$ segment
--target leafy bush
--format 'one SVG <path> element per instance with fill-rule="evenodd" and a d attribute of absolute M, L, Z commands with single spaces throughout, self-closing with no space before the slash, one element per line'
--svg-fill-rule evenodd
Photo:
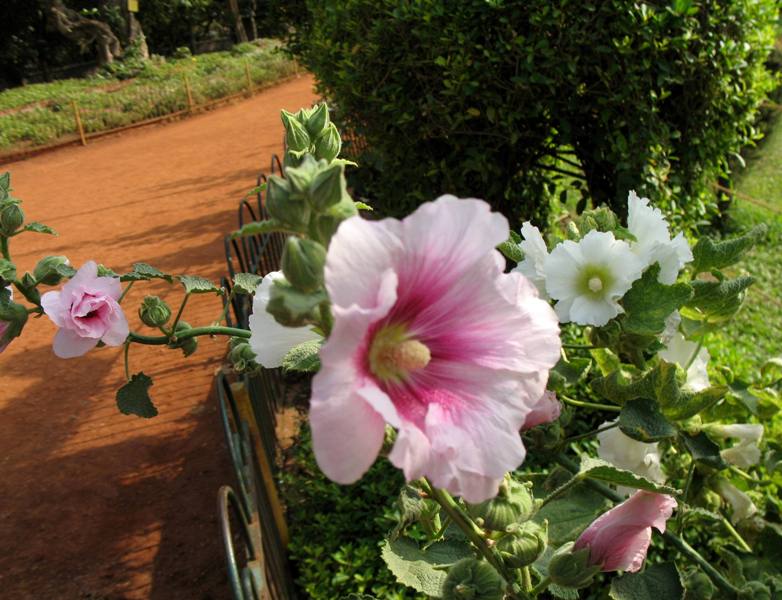
<path fill-rule="evenodd" d="M 342 486 L 329 481 L 316 465 L 312 451 L 309 430 L 305 428 L 298 442 L 293 448 L 292 463 L 283 475 L 282 488 L 288 507 L 287 519 L 291 533 L 290 553 L 297 571 L 296 581 L 309 598 L 316 600 L 334 600 L 344 598 L 352 593 L 361 594 L 365 593 L 388 600 L 403 600 L 423 597 L 397 582 L 387 569 L 380 555 L 379 543 L 396 522 L 394 501 L 404 480 L 401 472 L 384 460 L 378 461 L 358 483 L 350 486 Z"/>
<path fill-rule="evenodd" d="M 530 217 L 545 210 L 545 193 L 558 178 L 623 214 L 627 190 L 633 188 L 693 220 L 708 215 L 708 185 L 727 168 L 727 158 L 756 137 L 754 119 L 758 106 L 774 83 L 764 64 L 771 46 L 778 5 L 775 0 L 680 0 L 664 2 L 545 0 L 469 0 L 453 4 L 431 0 L 403 3 L 386 0 L 349 0 L 337 3 L 306 1 L 306 10 L 291 11 L 296 26 L 288 41 L 290 51 L 317 75 L 321 89 L 347 117 L 341 126 L 368 143 L 359 160 L 365 168 L 358 188 L 377 198 L 392 200 L 379 208 L 397 215 L 443 192 L 484 197 L 508 215 Z"/>

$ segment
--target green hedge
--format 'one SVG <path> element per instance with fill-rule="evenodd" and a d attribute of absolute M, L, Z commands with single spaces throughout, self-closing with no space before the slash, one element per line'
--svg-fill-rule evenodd
<path fill-rule="evenodd" d="M 724 172 L 729 157 L 757 136 L 753 122 L 759 105 L 774 82 L 764 64 L 772 44 L 779 5 L 776 0 L 686 0 L 651 2 L 620 0 L 468 0 L 453 2 L 429 0 L 344 0 L 339 3 L 301 0 L 284 11 L 291 26 L 288 49 L 316 74 L 321 90 L 344 115 L 342 127 L 366 141 L 368 150 L 360 156 L 359 183 L 383 211 L 398 214 L 443 192 L 483 197 L 512 217 L 540 217 L 546 209 L 546 195 L 565 186 L 580 188 L 598 204 L 605 201 L 621 214 L 631 187 L 693 220 L 708 215 L 708 185 Z"/>

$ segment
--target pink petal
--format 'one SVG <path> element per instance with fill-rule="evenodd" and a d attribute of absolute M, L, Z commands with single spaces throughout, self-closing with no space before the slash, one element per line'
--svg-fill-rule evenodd
<path fill-rule="evenodd" d="M 71 358 L 78 357 L 83 355 L 96 346 L 99 340 L 96 338 L 82 337 L 73 331 L 68 329 L 60 328 L 55 336 L 53 344 L 53 350 L 56 356 L 63 358 Z"/>
<path fill-rule="evenodd" d="M 129 333 L 129 326 L 126 317 L 117 304 L 116 309 L 111 315 L 109 328 L 104 333 L 101 341 L 109 346 L 119 346 L 124 343 Z"/>
<path fill-rule="evenodd" d="M 62 315 L 63 309 L 61 302 L 61 291 L 50 291 L 45 293 L 41 297 L 41 305 L 46 315 L 59 327 L 64 327 L 64 320 Z"/>

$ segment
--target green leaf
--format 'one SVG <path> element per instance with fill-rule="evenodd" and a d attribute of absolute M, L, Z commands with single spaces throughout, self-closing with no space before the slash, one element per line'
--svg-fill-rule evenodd
<path fill-rule="evenodd" d="M 233 285 L 236 292 L 250 295 L 254 294 L 257 288 L 260 284 L 263 278 L 262 276 L 250 273 L 238 273 L 234 276 Z"/>
<path fill-rule="evenodd" d="M 594 359 L 601 373 L 605 376 L 621 368 L 621 362 L 614 352 L 606 348 L 597 348 L 590 350 L 590 353 Z"/>
<path fill-rule="evenodd" d="M 745 253 L 766 236 L 769 228 L 764 224 L 760 224 L 739 237 L 719 242 L 715 242 L 707 237 L 700 238 L 693 249 L 693 259 L 692 267 L 695 273 L 707 272 L 713 269 L 721 269 L 737 262 L 741 257 Z"/>
<path fill-rule="evenodd" d="M 32 232 L 53 235 L 57 235 L 54 229 L 48 226 L 38 222 L 29 222 L 24 226 L 22 230 Z"/>
<path fill-rule="evenodd" d="M 744 276 L 733 279 L 718 281 L 709 281 L 697 280 L 692 282 L 694 293 L 692 297 L 681 310 L 682 316 L 689 319 L 715 324 L 722 323 L 731 319 L 740 308 L 745 297 L 747 288 L 754 283 L 754 278 L 750 276 Z"/>
<path fill-rule="evenodd" d="M 57 273 L 66 278 L 72 278 L 77 272 L 77 270 L 68 264 L 61 264 L 56 267 Z"/>
<path fill-rule="evenodd" d="M 117 391 L 116 400 L 119 410 L 124 414 L 132 414 L 144 418 L 151 418 L 157 416 L 158 412 L 151 400 L 148 391 L 153 384 L 152 379 L 142 372 L 133 375 L 129 381 Z"/>
<path fill-rule="evenodd" d="M 658 283 L 657 278 L 660 268 L 659 264 L 655 264 L 648 268 L 641 278 L 635 282 L 622 300 L 622 304 L 625 310 L 625 314 L 622 320 L 623 327 L 626 332 L 645 336 L 658 336 L 665 328 L 665 322 L 668 316 L 687 302 L 693 295 L 693 289 L 686 283 L 676 283 L 672 285 L 666 285 Z"/>
<path fill-rule="evenodd" d="M 702 431 L 695 435 L 681 434 L 680 438 L 688 449 L 694 460 L 716 469 L 721 470 L 728 466 L 720 454 L 721 447 L 713 441 Z"/>
<path fill-rule="evenodd" d="M 99 277 L 119 277 L 119 274 L 112 269 L 101 264 L 97 265 L 97 273 Z"/>
<path fill-rule="evenodd" d="M 447 570 L 442 567 L 455 563 L 460 559 L 472 556 L 472 552 L 468 544 L 454 540 L 446 540 L 435 543 L 425 550 L 420 549 L 417 542 L 407 537 L 401 537 L 393 541 L 385 540 L 382 544 L 382 557 L 389 569 L 399 582 L 416 590 L 435 598 L 440 598 L 442 593 L 442 587 L 447 575 Z"/>
<path fill-rule="evenodd" d="M 326 293 L 322 289 L 312 293 L 306 293 L 296 290 L 286 281 L 278 279 L 274 281 L 266 311 L 271 313 L 280 324 L 292 327 L 302 326 L 316 321 L 314 315 L 315 311 L 320 304 L 328 300 Z"/>
<path fill-rule="evenodd" d="M 360 201 L 355 201 L 354 204 L 357 210 L 374 211 L 373 207 L 370 205 Z"/>
<path fill-rule="evenodd" d="M 715 404 L 725 396 L 729 388 L 726 386 L 710 386 L 709 388 L 696 392 L 692 392 L 684 390 L 680 390 L 678 396 L 670 396 L 670 401 L 662 405 L 662 411 L 665 416 L 674 420 L 680 420 L 687 419 L 696 415 Z"/>
<path fill-rule="evenodd" d="M 524 258 L 524 254 L 519 245 L 512 237 L 500 243 L 497 248 L 506 258 L 516 263 L 522 262 Z"/>
<path fill-rule="evenodd" d="M 585 457 L 581 462 L 579 473 L 587 478 L 602 481 L 620 486 L 630 487 L 663 494 L 677 494 L 681 491 L 666 485 L 655 483 L 632 472 L 618 468 L 607 462 L 597 458 Z"/>
<path fill-rule="evenodd" d="M 677 429 L 661 414 L 655 401 L 645 398 L 637 398 L 625 403 L 619 417 L 619 427 L 621 431 L 631 438 L 641 442 L 650 443 L 673 437 L 677 434 Z"/>
<path fill-rule="evenodd" d="M 568 492 L 546 504 L 534 515 L 533 520 L 541 525 L 544 520 L 548 520 L 550 544 L 555 547 L 574 539 L 600 514 L 610 506 L 610 502 L 602 495 L 584 484 L 577 484 Z"/>
<path fill-rule="evenodd" d="M 282 368 L 284 372 L 304 372 L 309 373 L 316 372 L 320 367 L 319 351 L 323 341 L 321 338 L 304 342 L 295 346 L 287 353 L 282 362 Z"/>
<path fill-rule="evenodd" d="M 290 232 L 290 227 L 287 225 L 276 219 L 266 219 L 266 220 L 251 222 L 241 227 L 238 231 L 234 231 L 231 235 L 231 239 L 237 239 L 243 237 L 266 234 L 276 232 Z"/>
<path fill-rule="evenodd" d="M 211 293 L 222 294 L 222 289 L 221 288 L 209 280 L 197 275 L 182 275 L 177 277 L 184 287 L 187 294 L 196 293 Z"/>
<path fill-rule="evenodd" d="M 411 485 L 407 484 L 403 486 L 397 501 L 400 515 L 399 521 L 392 534 L 394 538 L 398 537 L 407 526 L 418 521 L 424 514 L 430 510 L 427 505 L 427 501 L 422 495 L 419 489 Z"/>
<path fill-rule="evenodd" d="M 138 262 L 139 263 L 134 263 L 132 271 L 119 277 L 122 282 L 158 279 L 162 279 L 170 283 L 173 283 L 173 277 L 146 263 Z"/>
<path fill-rule="evenodd" d="M 612 600 L 682 600 L 684 593 L 684 589 L 682 585 L 678 571 L 673 563 L 663 563 L 650 566 L 640 573 L 627 573 L 612 580 L 609 596 Z"/>
<path fill-rule="evenodd" d="M 16 279 L 17 272 L 15 264 L 8 260 L 4 258 L 0 258 L 0 281 L 11 282 Z"/>

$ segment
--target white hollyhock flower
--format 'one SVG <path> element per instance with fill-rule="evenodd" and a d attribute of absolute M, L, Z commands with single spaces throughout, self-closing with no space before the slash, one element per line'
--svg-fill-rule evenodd
<path fill-rule="evenodd" d="M 277 271 L 266 274 L 256 290 L 253 302 L 253 312 L 249 319 L 249 326 L 251 333 L 249 344 L 256 356 L 256 361 L 264 367 L 269 368 L 280 367 L 284 358 L 293 347 L 304 342 L 317 339 L 323 337 L 306 326 L 302 327 L 286 327 L 278 323 L 270 313 L 266 310 L 274 280 L 283 278 L 282 273 Z"/>
<path fill-rule="evenodd" d="M 538 290 L 541 298 L 548 299 L 548 296 L 546 292 L 545 263 L 549 255 L 545 242 L 538 228 L 527 221 L 522 225 L 521 234 L 524 239 L 519 245 L 524 254 L 524 259 L 512 270 L 522 274 L 534 284 Z"/>
<path fill-rule="evenodd" d="M 721 455 L 724 460 L 741 468 L 748 468 L 760 462 L 761 454 L 759 444 L 764 430 L 761 424 L 738 424 L 719 424 L 709 425 L 705 429 L 714 436 L 721 438 L 732 438 L 738 440 L 737 444 L 721 451 Z"/>
<path fill-rule="evenodd" d="M 681 316 L 678 310 L 674 310 L 665 320 L 665 327 L 663 332 L 660 337 L 660 341 L 667 346 L 679 331 L 679 326 L 681 322 Z"/>
<path fill-rule="evenodd" d="M 698 343 L 686 340 L 682 334 L 677 332 L 673 334 L 667 344 L 667 348 L 659 352 L 660 358 L 670 363 L 675 363 L 685 369 L 689 363 L 686 374 L 686 387 L 693 391 L 700 391 L 709 387 L 710 383 L 707 370 L 707 366 L 710 356 L 707 349 L 703 346 L 698 351 Z M 697 351 L 697 355 L 693 356 Z"/>
<path fill-rule="evenodd" d="M 640 198 L 634 191 L 630 191 L 628 199 L 628 229 L 635 237 L 637 241 L 632 246 L 633 251 L 642 259 L 645 267 L 659 262 L 660 269 L 657 281 L 668 286 L 675 282 L 683 266 L 694 259 L 686 238 L 680 232 L 671 240 L 667 222 L 659 209 L 650 206 L 648 198 Z"/>
<path fill-rule="evenodd" d="M 665 477 L 660 464 L 660 456 L 657 443 L 646 443 L 635 440 L 623 433 L 618 427 L 597 433 L 597 438 L 599 443 L 598 456 L 602 459 L 622 469 L 630 471 L 649 480 L 659 483 L 664 483 Z M 636 490 L 621 486 L 617 490 L 626 495 Z M 604 423 L 601 427 L 617 423 L 613 421 Z"/>
<path fill-rule="evenodd" d="M 758 510 L 756 506 L 749 497 L 749 496 L 724 479 L 721 479 L 717 481 L 716 490 L 731 506 L 732 510 L 731 521 L 735 524 L 756 514 Z"/>
<path fill-rule="evenodd" d="M 558 300 L 555 309 L 561 322 L 573 321 L 579 324 L 601 326 L 623 311 L 618 302 L 641 275 L 643 265 L 626 242 L 616 239 L 612 233 L 592 230 L 577 243 L 567 240 L 555 247 L 545 262 L 546 291 L 551 298 Z"/>

